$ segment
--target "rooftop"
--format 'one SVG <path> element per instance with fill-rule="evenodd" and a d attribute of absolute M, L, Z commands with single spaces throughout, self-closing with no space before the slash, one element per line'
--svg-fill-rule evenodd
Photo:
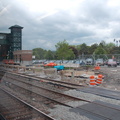
<path fill-rule="evenodd" d="M 9 29 L 15 28 L 19 28 L 23 29 L 24 28 L 18 25 L 14 25 L 14 26 L 9 27 Z"/>

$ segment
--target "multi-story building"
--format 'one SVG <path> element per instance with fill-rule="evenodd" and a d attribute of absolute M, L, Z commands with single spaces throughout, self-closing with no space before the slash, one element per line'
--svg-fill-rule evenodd
<path fill-rule="evenodd" d="M 22 29 L 24 28 L 18 25 L 15 25 L 8 28 L 12 31 L 9 33 L 0 33 L 0 61 L 2 61 L 4 59 L 13 59 L 13 52 L 18 50 L 22 50 Z"/>

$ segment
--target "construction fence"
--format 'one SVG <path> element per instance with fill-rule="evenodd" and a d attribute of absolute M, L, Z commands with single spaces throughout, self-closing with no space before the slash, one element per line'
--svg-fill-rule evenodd
<path fill-rule="evenodd" d="M 81 59 L 79 60 L 83 59 L 92 58 L 94 60 L 96 60 L 102 58 L 103 60 L 114 59 L 117 61 L 120 61 L 120 54 L 104 54 L 96 55 L 98 54 L 87 55 L 83 54 L 81 55 L 80 55 L 78 59 Z"/>

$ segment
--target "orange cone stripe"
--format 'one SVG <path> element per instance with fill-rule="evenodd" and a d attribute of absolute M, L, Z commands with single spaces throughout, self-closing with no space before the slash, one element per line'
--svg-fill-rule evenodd
<path fill-rule="evenodd" d="M 90 85 L 96 85 L 96 83 L 90 83 Z"/>
<path fill-rule="evenodd" d="M 100 79 L 98 78 L 96 83 L 99 84 L 103 83 L 102 82 L 102 79 Z"/>
<path fill-rule="evenodd" d="M 90 79 L 90 83 L 88 84 L 92 85 L 96 85 L 95 79 Z"/>
<path fill-rule="evenodd" d="M 95 80 L 90 80 L 90 82 L 95 82 Z"/>

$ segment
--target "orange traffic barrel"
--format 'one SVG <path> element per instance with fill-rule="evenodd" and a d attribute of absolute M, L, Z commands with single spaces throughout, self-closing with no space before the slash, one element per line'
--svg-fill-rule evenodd
<path fill-rule="evenodd" d="M 92 86 L 96 85 L 95 77 L 96 76 L 92 75 L 89 77 L 90 81 L 89 85 Z"/>
<path fill-rule="evenodd" d="M 94 70 L 95 69 L 96 70 L 100 70 L 100 66 L 99 65 L 95 66 Z"/>
<path fill-rule="evenodd" d="M 101 74 L 99 74 L 97 79 L 96 82 L 97 85 L 102 84 L 103 80 L 103 75 Z"/>

